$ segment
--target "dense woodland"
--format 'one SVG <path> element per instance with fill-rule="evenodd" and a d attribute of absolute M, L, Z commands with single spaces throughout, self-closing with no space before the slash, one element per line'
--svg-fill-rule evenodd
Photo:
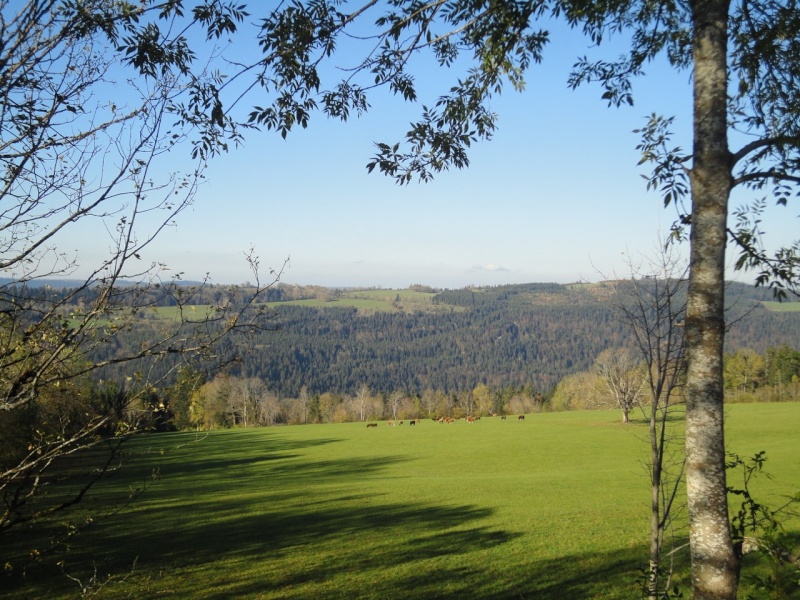
<path fill-rule="evenodd" d="M 431 296 L 431 310 L 364 311 L 353 307 L 297 306 L 287 301 L 315 297 L 333 301 L 343 290 L 279 286 L 270 291 L 272 317 L 267 330 L 229 335 L 219 351 L 238 359 L 227 369 L 230 375 L 261 379 L 278 397 L 297 396 L 303 388 L 312 394 L 354 394 L 363 384 L 378 393 L 398 390 L 417 395 L 430 388 L 453 394 L 483 384 L 495 389 L 526 386 L 546 395 L 567 375 L 588 369 L 603 349 L 629 345 L 628 329 L 618 316 L 611 287 L 599 285 L 528 284 L 488 288 L 439 291 Z M 768 292 L 739 284 L 730 284 L 728 353 L 745 347 L 763 354 L 769 347 L 794 346 L 800 338 L 800 312 L 766 310 L 761 301 L 772 299 Z M 192 301 L 198 305 L 243 302 L 248 289 L 211 286 L 198 291 L 182 290 L 180 294 L 194 294 Z M 91 358 L 99 360 L 139 343 L 160 321 L 152 315 L 143 313 L 140 325 L 118 335 L 119 345 Z M 121 382 L 133 373 L 133 366 L 122 366 L 102 374 L 105 379 Z M 152 299 L 154 304 L 169 305 L 176 292 Z"/>

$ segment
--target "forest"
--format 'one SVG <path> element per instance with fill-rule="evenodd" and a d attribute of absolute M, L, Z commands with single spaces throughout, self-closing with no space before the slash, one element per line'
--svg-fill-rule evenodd
<path fill-rule="evenodd" d="M 450 395 L 485 385 L 493 389 L 526 387 L 546 396 L 565 376 L 589 369 L 602 350 L 630 345 L 628 328 L 619 317 L 612 283 L 584 284 L 539 283 L 438 291 L 424 286 L 411 286 L 416 302 L 405 302 L 405 292 L 389 290 L 350 290 L 280 285 L 268 291 L 269 326 L 259 331 L 234 332 L 224 338 L 217 352 L 233 359 L 226 371 L 231 376 L 260 379 L 278 397 L 297 397 L 303 390 L 311 394 L 355 394 L 362 385 L 386 394 L 396 390 L 415 395 L 431 388 Z M 726 353 L 747 349 L 763 354 L 769 347 L 794 346 L 800 337 L 800 311 L 776 310 L 769 291 L 731 282 L 726 293 L 728 300 Z M 194 310 L 223 303 L 245 305 L 249 291 L 245 286 L 207 286 L 157 294 L 152 306 L 168 308 L 176 296 L 191 296 Z M 137 326 L 116 334 L 117 346 L 100 346 L 90 358 L 98 362 L 136 346 L 166 319 L 176 315 L 155 309 L 150 312 L 142 311 Z M 134 365 L 120 365 L 102 371 L 101 378 L 124 385 L 125 378 L 135 376 Z M 356 305 L 359 298 L 385 297 L 388 301 L 365 308 Z M 216 375 L 201 363 L 191 365 L 208 379 Z M 163 360 L 153 368 L 166 370 L 175 365 Z M 777 306 L 791 309 L 797 302 Z"/>

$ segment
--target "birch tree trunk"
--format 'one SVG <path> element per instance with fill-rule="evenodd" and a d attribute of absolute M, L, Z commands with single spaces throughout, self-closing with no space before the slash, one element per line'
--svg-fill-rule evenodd
<path fill-rule="evenodd" d="M 722 363 L 724 332 L 724 268 L 727 225 L 728 201 L 732 185 L 731 162 L 727 138 L 727 27 L 729 6 L 727 0 L 694 0 L 692 4 L 694 32 L 693 56 L 694 68 L 694 144 L 691 176 L 692 194 L 690 277 L 686 327 L 688 365 L 686 427 L 687 487 L 694 600 L 736 600 L 739 562 L 733 548 L 729 525 L 726 490 Z"/>

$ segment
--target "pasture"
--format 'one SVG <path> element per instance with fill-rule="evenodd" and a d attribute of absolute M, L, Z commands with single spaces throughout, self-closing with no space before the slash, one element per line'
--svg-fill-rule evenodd
<path fill-rule="evenodd" d="M 372 314 L 376 312 L 411 312 L 420 311 L 425 312 L 463 310 L 449 305 L 435 305 L 432 300 L 435 294 L 407 289 L 377 289 L 369 290 L 343 291 L 339 296 L 326 299 L 314 298 L 266 303 L 272 308 L 283 306 L 303 306 L 313 308 L 354 308 L 363 314 Z"/>
<path fill-rule="evenodd" d="M 626 599 L 638 597 L 638 569 L 646 564 L 648 478 L 643 465 L 645 424 L 622 425 L 617 411 L 528 414 L 524 421 L 486 417 L 474 423 L 440 424 L 427 419 L 411 426 L 336 424 L 143 436 L 130 443 L 128 467 L 100 486 L 84 506 L 97 513 L 122 497 L 131 488 L 150 486 L 141 497 L 75 538 L 63 570 L 86 583 L 96 571 L 99 581 L 107 581 L 97 597 L 171 598 L 352 599 Z M 800 404 L 729 405 L 727 427 L 728 448 L 745 457 L 765 449 L 770 478 L 760 477 L 753 486 L 759 499 L 772 501 L 800 487 Z M 78 586 L 45 561 L 30 568 L 22 584 L 7 575 L 3 586 L 11 597 L 76 598 Z M 800 521 L 794 520 L 790 531 L 800 533 Z"/>
<path fill-rule="evenodd" d="M 762 305 L 768 310 L 774 312 L 800 312 L 800 302 L 786 301 L 781 302 L 777 301 L 762 301 Z"/>

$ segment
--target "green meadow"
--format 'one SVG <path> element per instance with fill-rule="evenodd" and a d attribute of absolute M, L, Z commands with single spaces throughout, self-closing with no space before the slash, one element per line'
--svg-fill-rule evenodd
<path fill-rule="evenodd" d="M 83 506 L 96 514 L 115 510 L 75 538 L 62 569 L 85 584 L 95 574 L 104 585 L 96 597 L 120 598 L 405 599 L 626 599 L 638 597 L 638 569 L 646 565 L 648 525 L 648 478 L 645 468 L 645 423 L 622 424 L 617 411 L 528 414 L 524 421 L 486 417 L 472 424 L 461 421 L 448 425 L 425 420 L 414 426 L 335 424 L 141 436 L 129 444 L 127 467 L 99 486 Z M 800 488 L 800 403 L 732 405 L 727 408 L 727 442 L 730 449 L 745 457 L 766 450 L 769 477 L 759 477 L 753 487 L 758 499 L 774 504 Z M 5 576 L 9 597 L 70 598 L 78 596 L 79 586 L 45 561 L 31 566 L 24 581 Z M 146 492 L 130 504 L 117 504 L 129 490 L 147 486 Z M 686 581 L 686 559 L 679 557 L 680 581 Z M 798 539 L 800 520 L 793 520 L 788 528 Z M 759 567 L 748 558 L 744 575 Z M 32 544 L 31 539 L 10 539 L 13 544 Z"/>
<path fill-rule="evenodd" d="M 762 305 L 768 310 L 774 312 L 800 312 L 800 302 L 790 302 L 768 301 L 762 301 Z"/>
<path fill-rule="evenodd" d="M 373 290 L 356 290 L 344 292 L 337 297 L 333 297 L 329 299 L 311 298 L 307 299 L 267 303 L 269 307 L 290 306 L 302 306 L 316 308 L 336 307 L 343 308 L 355 308 L 362 313 L 412 311 L 455 310 L 452 306 L 437 307 L 432 300 L 436 294 L 407 289 L 398 290 L 384 289 L 377 289 Z"/>

